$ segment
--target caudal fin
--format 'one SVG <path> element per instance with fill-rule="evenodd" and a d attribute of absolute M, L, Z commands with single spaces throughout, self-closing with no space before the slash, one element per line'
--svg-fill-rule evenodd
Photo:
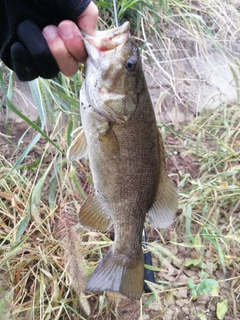
<path fill-rule="evenodd" d="M 138 263 L 134 263 L 133 267 L 126 258 L 121 255 L 117 257 L 113 252 L 111 248 L 106 255 L 96 268 L 87 284 L 86 291 L 89 292 L 98 292 L 107 291 L 118 292 L 127 297 L 131 299 L 140 299 L 143 291 L 144 279 L 144 261 L 142 256 Z"/>

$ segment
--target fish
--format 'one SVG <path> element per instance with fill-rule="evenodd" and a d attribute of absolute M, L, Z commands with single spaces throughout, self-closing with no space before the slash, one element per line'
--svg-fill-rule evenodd
<path fill-rule="evenodd" d="M 68 161 L 74 161 L 88 156 L 91 171 L 94 184 L 94 191 L 82 204 L 79 214 L 79 221 L 84 228 L 103 232 L 109 230 L 113 224 L 114 232 L 114 241 L 112 246 L 94 270 L 86 286 L 86 292 L 101 292 L 106 291 L 117 292 L 131 299 L 140 299 L 143 293 L 144 279 L 144 260 L 141 239 L 146 217 L 155 228 L 165 228 L 173 223 L 178 206 L 177 191 L 167 172 L 165 158 L 164 142 L 158 128 L 151 100 L 144 75 L 139 48 L 131 36 L 129 21 L 118 27 L 102 31 L 96 31 L 94 35 L 84 34 L 83 38 L 88 57 L 86 61 L 85 79 L 80 91 L 80 110 L 82 126 L 76 129 L 72 134 L 73 140 L 67 152 Z"/>

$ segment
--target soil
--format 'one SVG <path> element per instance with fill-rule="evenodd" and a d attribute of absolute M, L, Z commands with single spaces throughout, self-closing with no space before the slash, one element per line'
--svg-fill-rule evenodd
<path fill-rule="evenodd" d="M 212 279 L 220 280 L 218 294 L 213 295 L 206 288 L 206 294 L 202 294 L 193 299 L 193 293 L 188 287 L 188 279 L 193 279 L 194 283 L 199 283 L 202 279 L 202 270 L 200 265 L 184 266 L 184 263 L 192 259 L 199 259 L 197 251 L 192 248 L 171 245 L 168 241 L 172 238 L 172 234 L 176 235 L 178 243 L 181 243 L 181 238 L 184 234 L 181 229 L 178 222 L 167 230 L 160 234 L 154 229 L 147 230 L 148 238 L 149 242 L 158 240 L 164 243 L 166 249 L 173 253 L 178 260 L 178 263 L 172 259 L 167 258 L 160 267 L 162 271 L 155 273 L 155 277 L 162 286 L 162 292 L 158 294 L 159 298 L 158 304 L 154 299 L 151 302 L 151 294 L 143 295 L 142 301 L 130 301 L 129 299 L 110 293 L 106 293 L 106 298 L 109 304 L 109 308 L 104 308 L 103 312 L 99 315 L 99 299 L 98 295 L 91 296 L 89 300 L 91 304 L 92 314 L 88 319 L 95 319 L 112 320 L 116 319 L 129 320 L 139 320 L 139 309 L 143 307 L 143 315 L 142 320 L 154 319 L 173 320 L 179 320 L 188 319 L 192 320 L 205 319 L 217 320 L 216 311 L 220 303 L 227 299 L 228 310 L 223 319 L 225 320 L 240 319 L 240 279 L 235 277 L 240 273 L 233 267 L 228 267 L 226 277 L 229 281 L 224 281 L 224 276 L 222 271 L 216 264 L 216 252 L 212 249 L 206 250 L 204 262 L 207 266 L 205 270 L 210 274 Z M 33 130 L 29 130 L 22 140 L 20 146 L 17 146 L 19 139 L 27 129 L 25 123 L 19 123 L 9 122 L 9 133 L 3 123 L 0 124 L 0 144 L 1 156 L 5 157 L 9 162 L 13 164 L 31 139 L 34 133 Z M 197 177 L 199 168 L 198 159 L 179 151 L 175 149 L 176 144 L 180 144 L 173 135 L 168 135 L 165 141 L 167 153 L 168 153 L 167 162 L 169 173 L 174 177 L 181 176 L 184 172 L 188 172 L 193 179 Z M 40 153 L 33 149 L 29 156 L 31 161 L 38 159 Z M 153 257 L 153 265 L 159 267 L 159 263 L 155 257 Z M 39 144 L 44 143 L 44 139 L 41 139 Z M 195 226 L 197 232 L 198 225 Z M 73 319 L 78 319 L 73 316 Z"/>

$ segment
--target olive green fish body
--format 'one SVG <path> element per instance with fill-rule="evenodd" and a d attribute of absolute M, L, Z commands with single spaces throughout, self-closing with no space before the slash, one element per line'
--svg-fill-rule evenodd
<path fill-rule="evenodd" d="M 144 98 L 147 103 L 138 105 L 140 106 L 133 115 L 126 123 L 116 124 L 109 122 L 105 122 L 100 115 L 96 114 L 93 116 L 94 111 L 87 112 L 87 117 L 82 110 L 83 129 L 87 125 L 86 136 L 88 143 L 90 165 L 93 177 L 96 194 L 110 217 L 115 227 L 115 238 L 118 244 L 122 247 L 128 242 L 132 247 L 136 241 L 138 248 L 141 241 L 141 236 L 146 214 L 150 208 L 154 200 L 157 189 L 159 179 L 160 163 L 159 155 L 158 132 L 154 114 L 149 99 Z M 149 94 L 146 92 L 142 91 L 138 97 Z M 104 126 L 106 126 L 106 132 L 100 132 Z M 92 123 L 92 129 L 89 128 Z M 131 249 L 129 254 L 132 254 Z"/>

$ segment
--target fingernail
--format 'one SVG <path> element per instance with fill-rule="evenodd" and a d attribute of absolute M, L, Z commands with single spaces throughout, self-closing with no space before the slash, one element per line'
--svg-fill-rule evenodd
<path fill-rule="evenodd" d="M 72 37 L 73 37 L 74 33 L 73 30 L 72 25 L 71 25 L 67 22 L 63 22 L 59 25 L 58 29 L 59 27 L 59 32 L 62 37 L 66 39 L 68 39 Z"/>
<path fill-rule="evenodd" d="M 57 27 L 49 25 L 50 26 L 45 27 L 42 32 L 44 36 L 46 39 L 50 39 L 54 38 L 58 36 L 58 32 Z"/>

